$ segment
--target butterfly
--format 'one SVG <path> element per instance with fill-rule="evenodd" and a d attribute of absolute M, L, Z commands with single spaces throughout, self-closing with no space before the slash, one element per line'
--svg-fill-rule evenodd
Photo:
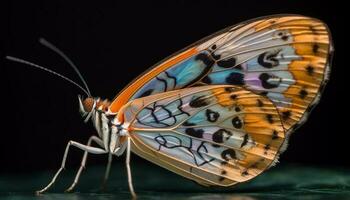
<path fill-rule="evenodd" d="M 296 15 L 276 15 L 250 20 L 227 28 L 197 42 L 160 62 L 126 86 L 112 101 L 104 100 L 92 96 L 84 80 L 72 62 L 58 49 L 46 41 L 40 41 L 45 45 L 58 53 L 71 63 L 83 81 L 85 88 L 65 77 L 64 78 L 82 89 L 89 96 L 85 98 L 79 96 L 80 110 L 86 121 L 91 120 L 97 131 L 97 136 L 91 136 L 86 145 L 72 141 L 68 143 L 61 167 L 47 186 L 37 193 L 42 193 L 49 189 L 63 169 L 70 146 L 74 146 L 85 151 L 81 166 L 69 191 L 73 190 L 77 183 L 89 153 L 110 155 L 104 180 L 108 178 L 113 155 L 119 156 L 126 152 L 126 162 L 129 186 L 132 196 L 136 196 L 132 183 L 130 164 L 130 151 L 158 165 L 205 186 L 231 186 L 254 178 L 278 162 L 278 157 L 286 148 L 289 135 L 306 120 L 311 110 L 318 102 L 330 73 L 330 62 L 333 49 L 330 32 L 326 24 L 317 19 Z M 24 60 L 8 57 L 10 59 L 31 65 L 53 73 L 57 73 Z"/>

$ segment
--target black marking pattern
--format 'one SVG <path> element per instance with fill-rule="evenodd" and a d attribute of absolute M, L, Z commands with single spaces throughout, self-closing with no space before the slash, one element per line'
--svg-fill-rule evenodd
<path fill-rule="evenodd" d="M 172 80 L 173 80 L 174 83 L 173 88 L 174 89 L 175 89 L 177 85 L 177 81 L 176 77 L 175 77 L 171 75 L 166 71 L 164 72 L 167 77 Z"/>
<path fill-rule="evenodd" d="M 237 159 L 235 150 L 231 149 L 227 149 L 223 151 L 222 150 L 221 156 L 224 160 L 229 161 L 231 159 Z"/>
<path fill-rule="evenodd" d="M 312 50 L 314 54 L 318 53 L 318 51 L 320 47 L 318 44 L 314 44 L 312 48 Z"/>
<path fill-rule="evenodd" d="M 241 108 L 237 106 L 235 108 L 235 112 L 240 112 L 241 110 Z"/>
<path fill-rule="evenodd" d="M 272 136 L 272 140 L 278 139 L 279 138 L 278 133 L 276 130 L 273 130 Z"/>
<path fill-rule="evenodd" d="M 218 66 L 224 68 L 230 68 L 234 67 L 236 63 L 236 59 L 234 58 L 229 58 L 227 59 L 219 60 L 217 63 Z"/>
<path fill-rule="evenodd" d="M 205 115 L 206 113 L 207 120 L 210 122 L 216 122 L 220 116 L 221 115 L 217 112 L 210 109 L 207 109 Z"/>
<path fill-rule="evenodd" d="M 205 76 L 201 81 L 204 83 L 209 84 L 213 83 L 211 82 L 213 81 L 209 78 L 211 77 Z"/>
<path fill-rule="evenodd" d="M 272 114 L 267 114 L 266 117 L 267 121 L 271 124 L 273 124 L 274 123 L 273 116 Z"/>
<path fill-rule="evenodd" d="M 262 87 L 266 89 L 270 89 L 277 88 L 279 86 L 280 82 L 276 83 L 272 83 L 268 81 L 273 78 L 278 78 L 273 75 L 266 73 L 261 73 L 259 76 L 260 82 L 261 80 Z"/>
<path fill-rule="evenodd" d="M 314 67 L 310 65 L 309 64 L 306 68 L 307 73 L 310 77 L 311 76 L 314 74 Z"/>
<path fill-rule="evenodd" d="M 300 90 L 299 95 L 301 99 L 305 99 L 308 94 L 308 93 L 305 89 L 301 89 L 303 90 Z"/>
<path fill-rule="evenodd" d="M 190 136 L 198 138 L 202 138 L 204 133 L 203 129 L 197 129 L 191 128 L 187 128 L 185 131 L 186 134 Z"/>
<path fill-rule="evenodd" d="M 211 55 L 215 60 L 219 60 L 221 57 L 221 55 L 212 53 Z"/>
<path fill-rule="evenodd" d="M 136 118 L 137 122 L 143 125 L 152 127 L 157 128 L 161 128 L 170 127 L 174 125 L 178 122 L 177 117 L 177 116 L 184 115 L 190 116 L 190 114 L 182 110 L 183 102 L 181 98 L 180 98 L 175 101 L 172 103 L 177 103 L 177 112 L 173 112 L 177 114 L 175 114 L 164 105 L 157 105 L 156 102 L 144 108 L 144 110 L 148 110 L 150 115 L 151 118 L 152 116 L 152 121 L 148 122 L 145 122 L 140 119 L 138 115 Z M 159 116 L 158 116 L 155 112 L 160 112 L 163 114 Z"/>
<path fill-rule="evenodd" d="M 223 143 L 223 142 L 228 140 L 231 135 L 232 137 L 232 133 L 229 131 L 224 129 L 220 129 L 215 132 L 213 134 L 212 138 L 214 142 L 219 143 Z"/>
<path fill-rule="evenodd" d="M 237 72 L 233 72 L 229 74 L 226 78 L 226 83 L 234 85 L 244 85 L 245 83 L 244 78 L 244 74 Z"/>
<path fill-rule="evenodd" d="M 168 85 L 167 81 L 161 78 L 157 77 L 156 78 L 156 79 L 164 84 L 164 91 L 168 91 Z"/>
<path fill-rule="evenodd" d="M 288 120 L 291 116 L 291 111 L 289 110 L 285 110 L 287 111 L 283 111 L 282 114 L 282 118 L 284 121 Z"/>
<path fill-rule="evenodd" d="M 279 60 L 276 58 L 279 53 L 282 50 L 277 51 L 265 52 L 259 55 L 258 59 L 258 63 L 262 66 L 266 68 L 271 68 L 275 67 L 279 65 Z"/>
<path fill-rule="evenodd" d="M 194 126 L 197 124 L 193 123 L 189 122 L 190 121 L 186 121 L 181 125 L 186 126 Z"/>
<path fill-rule="evenodd" d="M 290 36 L 286 34 L 288 33 L 283 32 L 279 32 L 278 35 L 283 41 L 287 41 L 289 37 Z"/>
<path fill-rule="evenodd" d="M 238 95 L 234 94 L 229 97 L 233 100 L 234 100 L 238 97 L 236 96 Z"/>
<path fill-rule="evenodd" d="M 241 129 L 243 125 L 243 123 L 241 119 L 237 116 L 232 119 L 232 123 L 233 127 L 237 129 Z"/>
<path fill-rule="evenodd" d="M 180 138 L 179 138 L 173 135 L 163 135 L 159 134 L 154 140 L 159 144 L 158 151 L 160 151 L 162 147 L 163 148 L 172 149 L 179 148 L 183 148 L 190 152 L 197 167 L 199 167 L 211 162 L 215 160 L 214 158 L 210 158 L 210 159 L 206 158 L 204 155 L 208 153 L 207 144 L 207 143 L 202 141 L 199 145 L 193 145 L 194 141 L 192 138 L 188 138 L 189 141 L 187 146 Z M 168 141 L 172 140 L 172 142 Z"/>
<path fill-rule="evenodd" d="M 247 135 L 246 133 L 243 138 L 243 140 L 240 147 L 242 148 L 243 147 L 246 145 L 247 145 L 249 137 L 248 133 Z"/>
<path fill-rule="evenodd" d="M 208 54 L 204 53 L 199 53 L 195 58 L 196 61 L 202 61 L 207 67 L 211 67 L 213 66 L 215 62 Z"/>
<path fill-rule="evenodd" d="M 191 100 L 189 104 L 190 106 L 194 108 L 203 107 L 209 105 L 210 102 L 206 96 L 198 96 L 200 97 L 196 97 Z"/>

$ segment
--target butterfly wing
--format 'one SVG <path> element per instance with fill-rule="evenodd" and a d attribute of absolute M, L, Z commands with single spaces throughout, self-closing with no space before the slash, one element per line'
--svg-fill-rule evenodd
<path fill-rule="evenodd" d="M 308 113 L 318 100 L 321 91 L 326 82 L 329 69 L 328 60 L 331 50 L 330 34 L 325 24 L 316 19 L 302 16 L 289 15 L 287 16 L 274 16 L 257 19 L 242 23 L 219 32 L 200 41 L 173 56 L 161 62 L 134 81 L 117 96 L 110 107 L 111 112 L 116 112 L 130 100 L 150 95 L 198 85 L 218 85 L 227 84 L 238 85 L 259 94 L 267 96 L 276 106 L 281 116 L 285 129 L 290 130 L 305 119 Z"/>
<path fill-rule="evenodd" d="M 325 24 L 315 19 L 298 16 L 290 16 L 260 20 L 244 26 L 231 34 L 225 34 L 215 38 L 197 47 L 199 49 L 205 49 L 211 52 L 212 57 L 217 58 L 212 70 L 201 82 L 208 84 L 225 84 L 241 85 L 250 90 L 268 97 L 276 106 L 282 118 L 284 127 L 288 132 L 295 126 L 306 118 L 307 114 L 319 99 L 320 92 L 324 86 L 328 78 L 330 68 L 328 61 L 331 46 L 329 32 Z"/>
<path fill-rule="evenodd" d="M 222 86 L 207 86 L 188 88 L 149 96 L 133 100 L 123 107 L 118 114 L 118 119 L 123 119 L 124 123 L 129 125 L 129 134 L 132 140 L 132 151 L 148 160 L 199 183 L 203 185 L 211 185 L 228 186 L 254 178 L 273 164 L 284 141 L 285 136 L 283 127 L 278 113 L 275 107 L 268 98 L 253 93 L 239 87 Z"/>

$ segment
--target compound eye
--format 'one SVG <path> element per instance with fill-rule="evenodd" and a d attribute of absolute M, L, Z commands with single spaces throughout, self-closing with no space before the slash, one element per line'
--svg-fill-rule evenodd
<path fill-rule="evenodd" d="M 85 112 L 91 112 L 93 108 L 95 102 L 93 98 L 90 97 L 86 98 L 83 102 L 83 107 Z"/>

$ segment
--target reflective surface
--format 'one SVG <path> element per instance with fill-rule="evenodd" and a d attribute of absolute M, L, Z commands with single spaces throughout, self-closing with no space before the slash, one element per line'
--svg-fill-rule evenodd
<path fill-rule="evenodd" d="M 307 200 L 316 199 L 350 199 L 350 170 L 338 168 L 320 168 L 295 165 L 279 165 L 273 168 L 251 181 L 236 186 L 232 188 L 205 188 L 156 166 L 151 164 L 142 164 L 133 163 L 132 168 L 135 188 L 138 195 L 139 199 L 191 199 L 195 200 L 204 199 L 250 200 L 269 199 L 303 199 Z M 46 171 L 30 174 L 0 174 L 0 199 L 41 199 L 45 200 L 58 199 L 78 200 L 83 199 L 105 200 L 114 199 L 130 199 L 126 180 L 125 167 L 119 163 L 113 165 L 111 177 L 106 188 L 101 192 L 101 184 L 104 171 L 104 166 L 90 166 L 84 171 L 75 193 L 65 193 L 63 192 L 70 184 L 74 177 L 76 171 L 72 169 L 66 170 L 58 180 L 50 192 L 38 197 L 34 195 L 34 191 L 47 184 L 55 171 Z"/>

